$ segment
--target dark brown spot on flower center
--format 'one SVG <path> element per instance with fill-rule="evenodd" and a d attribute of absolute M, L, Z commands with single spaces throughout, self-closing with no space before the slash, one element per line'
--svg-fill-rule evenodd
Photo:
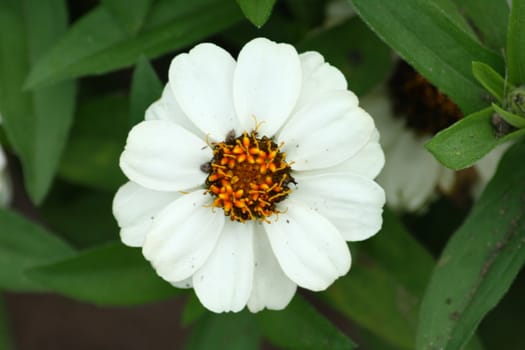
<path fill-rule="evenodd" d="M 235 134 L 229 133 L 224 142 L 213 144 L 213 157 L 209 165 L 209 175 L 206 181 L 209 193 L 215 197 L 212 206 L 222 208 L 225 214 L 235 221 L 244 222 L 248 220 L 266 220 L 270 216 L 279 212 L 275 204 L 284 200 L 291 191 L 289 184 L 295 182 L 290 173 L 291 169 L 285 159 L 286 155 L 272 139 L 258 136 L 255 130 L 235 138 Z"/>
<path fill-rule="evenodd" d="M 456 104 L 434 86 L 427 80 L 404 61 L 400 61 L 394 73 L 389 82 L 389 88 L 393 103 L 394 114 L 399 117 L 406 118 L 406 126 L 414 130 L 419 134 L 428 134 L 432 135 L 445 128 L 462 118 L 462 113 Z"/>

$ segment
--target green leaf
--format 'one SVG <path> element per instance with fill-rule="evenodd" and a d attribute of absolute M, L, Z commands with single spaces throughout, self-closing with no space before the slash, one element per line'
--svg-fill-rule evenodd
<path fill-rule="evenodd" d="M 499 52 L 505 47 L 506 41 L 506 32 L 508 25 L 509 8 L 506 0 L 454 0 L 460 11 L 475 28 L 476 32 L 484 43 Z"/>
<path fill-rule="evenodd" d="M 21 91 L 23 82 L 29 70 L 30 65 L 45 53 L 65 31 L 67 24 L 67 13 L 63 0 L 25 0 L 18 2 L 1 1 L 0 9 L 0 106 L 7 135 L 16 153 L 20 157 L 23 167 L 26 187 L 33 201 L 38 204 L 43 200 L 51 184 L 67 138 L 73 115 L 75 88 L 73 82 L 65 82 L 48 88 L 35 90 L 31 93 Z"/>
<path fill-rule="evenodd" d="M 298 45 L 298 50 L 301 52 L 312 50 L 318 51 L 325 57 L 326 61 L 340 69 L 345 75 L 349 84 L 349 88 L 357 94 L 362 95 L 387 77 L 391 70 L 394 61 L 390 58 L 390 50 L 359 18 L 355 17 L 346 22 L 331 28 L 324 30 L 318 31 L 309 36 Z"/>
<path fill-rule="evenodd" d="M 73 257 L 51 264 L 37 267 L 27 271 L 26 275 L 32 280 L 57 293 L 79 300 L 101 305 L 115 305 L 119 306 L 140 304 L 162 300 L 177 295 L 178 290 L 158 277 L 150 265 L 142 255 L 140 249 L 129 248 L 119 243 L 109 245 L 82 252 Z"/>
<path fill-rule="evenodd" d="M 523 29 L 525 26 L 525 0 L 513 0 L 507 35 L 507 71 L 509 82 L 517 86 L 525 84 L 525 37 L 523 34 Z"/>
<path fill-rule="evenodd" d="M 429 253 L 413 238 L 406 231 L 396 216 L 390 210 L 385 210 L 383 226 L 380 232 L 374 238 L 362 243 L 353 244 L 351 248 L 354 258 L 353 266 L 349 273 L 335 282 L 322 296 L 325 302 L 339 312 L 390 344 L 400 349 L 413 349 L 417 320 L 418 306 L 434 263 Z M 408 260 L 416 263 L 407 264 Z"/>
<path fill-rule="evenodd" d="M 214 0 L 197 0 L 189 2 L 181 0 L 159 0 L 154 3 L 141 31 L 135 37 L 128 37 L 104 7 L 97 7 L 76 22 L 56 46 L 36 63 L 26 81 L 26 86 L 31 88 L 69 78 L 104 73 L 135 64 L 142 55 L 148 58 L 156 57 L 171 51 L 177 50 L 222 30 L 241 20 L 242 16 L 237 6 L 232 1 Z"/>
<path fill-rule="evenodd" d="M 519 137 L 525 135 L 525 131 L 522 129 L 498 138 L 491 123 L 493 112 L 492 106 L 465 117 L 448 128 L 441 131 L 432 138 L 425 146 L 435 157 L 440 162 L 451 169 L 458 170 L 471 166 L 498 145 Z"/>
<path fill-rule="evenodd" d="M 245 16 L 256 26 L 259 28 L 263 26 L 269 18 L 272 12 L 273 7 L 276 1 L 277 0 L 236 0 Z"/>
<path fill-rule="evenodd" d="M 471 72 L 471 61 L 484 61 L 498 71 L 503 71 L 503 64 L 501 58 L 480 44 L 454 21 L 440 5 L 441 1 L 415 0 L 385 1 L 379 0 L 352 0 L 359 14 L 378 35 L 402 57 L 459 105 L 465 115 L 484 107 L 488 104 L 484 99 L 486 93 L 477 83 Z"/>
<path fill-rule="evenodd" d="M 505 121 L 511 125 L 516 128 L 524 128 L 525 126 L 525 118 L 507 111 L 497 105 L 493 103 L 492 102 L 492 107 Z"/>
<path fill-rule="evenodd" d="M 10 334 L 11 334 L 9 324 L 8 325 L 7 312 L 4 300 L 0 294 L 0 349 L 9 350 L 13 349 L 13 345 Z"/>
<path fill-rule="evenodd" d="M 479 327 L 480 332 L 487 349 L 497 349 L 501 348 L 501 344 L 505 344 L 505 350 L 521 350 L 525 349 L 525 337 L 523 337 L 523 326 L 525 323 L 525 312 L 516 312 L 516 310 L 525 310 L 525 298 L 522 297 L 525 295 L 525 270 L 522 270 L 513 283 L 510 289 L 504 297 L 492 311 L 486 315 Z"/>
<path fill-rule="evenodd" d="M 151 104 L 161 96 L 163 87 L 162 84 L 150 63 L 143 57 L 141 57 L 135 68 L 132 79 L 131 87 L 130 106 L 130 125 L 133 126 L 144 120 L 145 111 Z"/>
<path fill-rule="evenodd" d="M 122 95 L 109 95 L 88 100 L 80 103 L 75 122 L 71 132 L 71 139 L 65 152 L 59 170 L 59 175 L 71 182 L 113 192 L 127 180 L 119 169 L 119 157 L 124 148 L 129 126 L 129 101 L 127 97 Z"/>
<path fill-rule="evenodd" d="M 104 192 L 75 186 L 62 182 L 58 182 L 54 187 L 54 189 L 41 208 L 40 212 L 48 227 L 78 248 L 85 248 L 113 241 L 119 239 L 119 229 L 115 220 L 112 214 L 112 204 L 114 193 Z"/>
<path fill-rule="evenodd" d="M 517 167 L 525 156 L 525 144 L 521 143 L 512 147 L 503 158 L 496 174 L 489 184 L 467 219 L 450 240 L 442 253 L 425 294 L 421 308 L 416 349 L 461 349 L 468 340 L 485 314 L 494 307 L 505 293 L 525 262 L 525 188 L 522 181 L 525 176 L 525 167 Z"/>
<path fill-rule="evenodd" d="M 142 26 L 147 15 L 153 0 L 101 0 L 101 4 L 109 11 L 115 20 L 124 30 L 130 34 L 135 34 Z"/>
<path fill-rule="evenodd" d="M 426 2 L 431 2 L 433 6 L 437 7 L 440 11 L 445 16 L 456 26 L 470 36 L 475 39 L 476 39 L 475 33 L 467 20 L 459 10 L 458 6 L 455 2 L 458 0 L 430 0 Z"/>
<path fill-rule="evenodd" d="M 506 91 L 512 89 L 510 86 L 507 88 L 504 78 L 487 64 L 480 62 L 472 62 L 472 71 L 474 76 L 486 90 L 490 92 L 500 103 L 503 101 Z"/>
<path fill-rule="evenodd" d="M 255 350 L 260 348 L 260 337 L 257 325 L 254 321 L 254 316 L 246 311 L 240 313 L 218 314 L 207 313 L 195 325 L 187 343 L 184 348 L 187 350 L 212 350 L 216 349 L 241 350 Z"/>
<path fill-rule="evenodd" d="M 256 314 L 258 320 L 265 337 L 274 345 L 288 349 L 299 349 L 303 350 L 312 349 L 330 349 L 334 350 L 355 349 L 354 343 L 300 296 L 296 295 L 292 301 L 284 310 L 278 311 L 272 311 L 266 310 Z"/>
<path fill-rule="evenodd" d="M 23 271 L 29 268 L 43 264 L 47 264 L 72 255 L 74 252 L 72 248 L 64 242 L 52 234 L 15 213 L 0 208 L 0 287 L 12 291 L 42 291 L 47 290 L 36 283 L 26 278 Z"/>

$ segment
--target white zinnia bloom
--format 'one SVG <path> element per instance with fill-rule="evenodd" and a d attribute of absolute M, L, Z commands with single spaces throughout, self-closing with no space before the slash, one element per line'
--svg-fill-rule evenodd
<path fill-rule="evenodd" d="M 418 135 L 414 130 L 407 127 L 405 119 L 394 114 L 391 100 L 385 88 L 382 87 L 362 98 L 361 103 L 374 118 L 378 129 L 381 134 L 381 145 L 384 150 L 386 159 L 385 166 L 376 180 L 385 189 L 387 205 L 396 210 L 412 212 L 417 212 L 425 209 L 430 202 L 438 197 L 439 192 L 446 193 L 453 191 L 456 173 L 438 162 L 424 146 L 431 139 L 432 135 Z M 509 145 L 505 144 L 498 147 L 488 154 L 473 166 L 476 173 L 476 181 L 471 188 L 472 196 L 478 197 L 495 172 L 500 159 Z"/>
<path fill-rule="evenodd" d="M 177 287 L 194 289 L 203 305 L 214 312 L 241 311 L 246 305 L 253 313 L 263 309 L 282 309 L 289 303 L 298 286 L 315 291 L 324 290 L 350 269 L 351 257 L 346 241 L 360 241 L 370 237 L 380 230 L 384 191 L 373 180 L 382 168 L 384 159 L 373 120 L 358 104 L 358 98 L 349 91 L 342 73 L 325 62 L 320 53 L 308 52 L 299 55 L 292 46 L 258 38 L 243 46 L 237 61 L 227 52 L 216 45 L 205 43 L 175 57 L 170 66 L 169 79 L 161 98 L 146 111 L 146 120 L 131 129 L 119 164 L 130 181 L 120 188 L 114 199 L 113 211 L 120 227 L 122 241 L 129 246 L 139 247 L 159 275 Z"/>

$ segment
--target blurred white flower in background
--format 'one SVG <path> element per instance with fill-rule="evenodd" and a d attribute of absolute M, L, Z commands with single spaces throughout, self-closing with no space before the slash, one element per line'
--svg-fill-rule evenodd
<path fill-rule="evenodd" d="M 0 144 L 0 206 L 7 206 L 11 199 L 12 195 L 12 187 L 8 175 L 7 160 L 6 155 Z M 0 127 L 2 123 L 2 117 L 0 114 Z"/>
<path fill-rule="evenodd" d="M 325 9 L 325 21 L 324 26 L 329 27 L 334 26 L 343 22 L 352 17 L 356 15 L 355 9 L 351 3 L 347 0 L 332 0 L 327 3 Z"/>
<path fill-rule="evenodd" d="M 381 226 L 385 192 L 374 180 L 385 162 L 372 117 L 358 106 L 358 98 L 349 91 L 343 74 L 327 63 L 319 53 L 307 52 L 299 55 L 292 46 L 259 38 L 251 41 L 243 47 L 236 62 L 228 52 L 213 44 L 199 44 L 188 53 L 177 55 L 170 65 L 169 79 L 162 96 L 146 111 L 146 120 L 131 130 L 119 165 L 130 181 L 121 187 L 114 199 L 114 214 L 121 228 L 121 239 L 129 246 L 142 247 L 143 254 L 162 278 L 181 288 L 193 288 L 203 305 L 214 312 L 241 311 L 246 305 L 254 313 L 264 308 L 281 309 L 287 305 L 299 286 L 315 291 L 324 290 L 350 269 L 351 257 L 346 241 L 361 241 L 377 233 Z"/>
<path fill-rule="evenodd" d="M 449 126 L 463 116 L 455 104 L 406 63 L 400 61 L 389 82 L 370 93 L 361 99 L 362 106 L 373 116 L 381 136 L 380 142 L 385 152 L 386 164 L 377 179 L 386 192 L 387 206 L 400 211 L 417 212 L 425 209 L 431 201 L 443 194 L 453 197 L 478 197 L 495 172 L 500 159 L 509 145 L 505 144 L 498 147 L 478 162 L 471 168 L 456 172 L 440 164 L 424 146 L 437 132 Z"/>

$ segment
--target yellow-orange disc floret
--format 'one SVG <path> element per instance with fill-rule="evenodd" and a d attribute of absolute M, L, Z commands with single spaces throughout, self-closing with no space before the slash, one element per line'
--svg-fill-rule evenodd
<path fill-rule="evenodd" d="M 249 220 L 265 220 L 270 216 L 279 212 L 276 207 L 276 203 L 282 201 L 291 191 L 288 185 L 295 182 L 290 173 L 291 169 L 289 164 L 285 161 L 286 154 L 280 151 L 280 146 L 274 143 L 272 139 L 266 137 L 258 138 L 256 130 L 249 133 L 245 133 L 236 139 L 234 134 L 229 136 L 224 142 L 213 144 L 213 158 L 206 168 L 209 173 L 206 183 L 209 193 L 214 196 L 213 206 L 223 208 L 225 215 L 230 216 L 231 220 L 242 222 Z"/>

